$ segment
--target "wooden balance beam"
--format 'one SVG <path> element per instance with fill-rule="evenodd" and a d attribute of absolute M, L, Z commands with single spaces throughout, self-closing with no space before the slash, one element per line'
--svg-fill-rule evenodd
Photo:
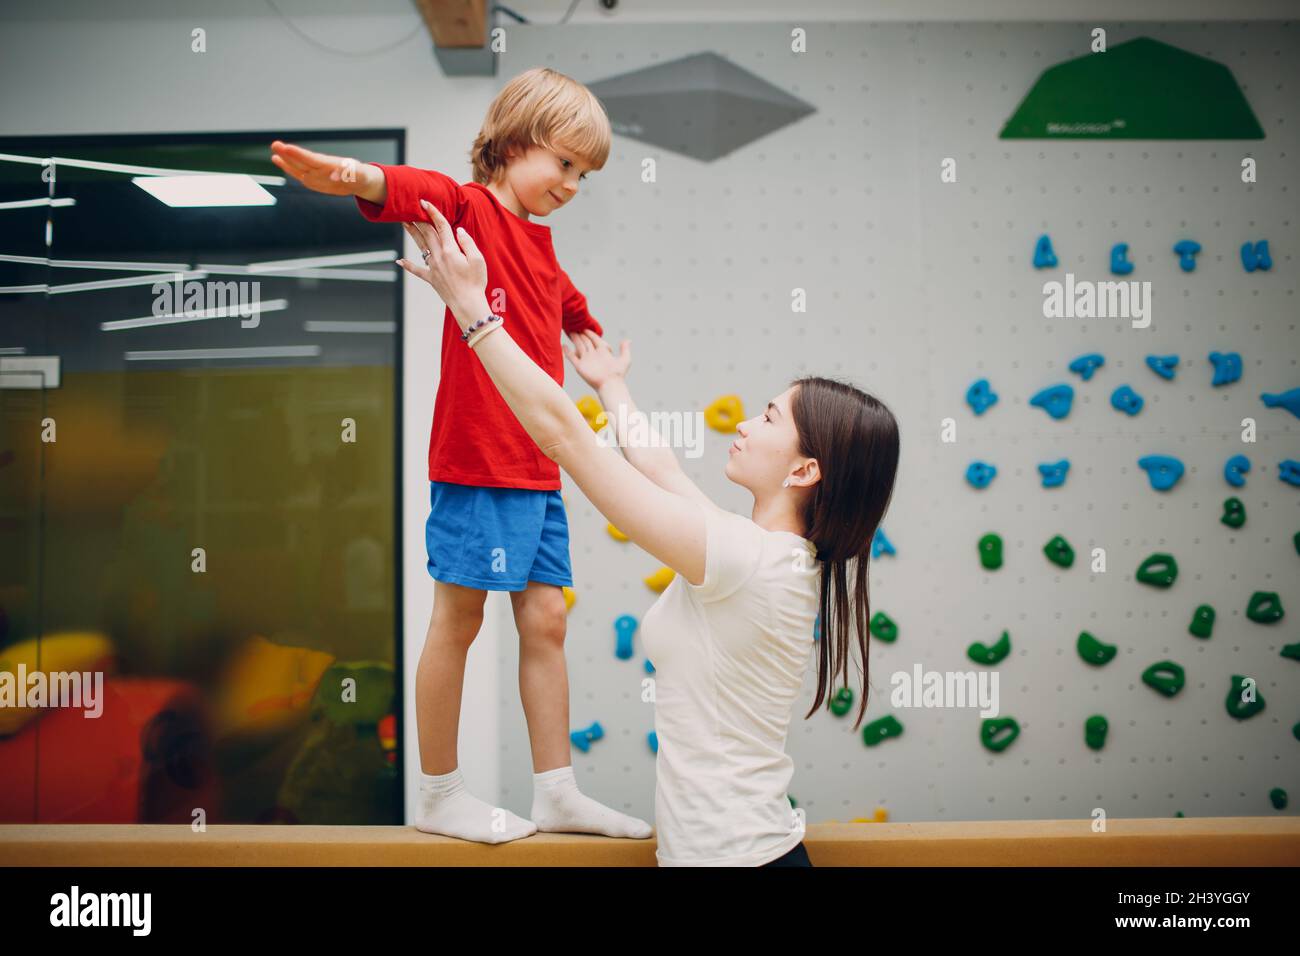
<path fill-rule="evenodd" d="M 412 827 L 358 826 L 212 825 L 202 834 L 182 825 L 54 825 L 0 825 L 0 866 L 418 866 L 655 866 L 655 839 L 628 840 L 573 834 L 542 833 L 495 847 L 421 833 Z M 1093 833 L 1089 820 L 809 824 L 804 842 L 814 866 L 1013 866 L 1036 867 L 1140 866 L 1300 866 L 1300 817 L 1212 817 L 1208 818 L 1109 819 L 1106 833 Z"/>

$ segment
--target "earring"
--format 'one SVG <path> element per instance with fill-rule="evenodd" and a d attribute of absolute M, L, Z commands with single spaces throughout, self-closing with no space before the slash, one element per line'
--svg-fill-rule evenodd
<path fill-rule="evenodd" d="M 787 478 L 783 481 L 783 483 L 782 487 L 784 487 L 788 488 L 790 485 L 790 480 L 791 479 Z"/>

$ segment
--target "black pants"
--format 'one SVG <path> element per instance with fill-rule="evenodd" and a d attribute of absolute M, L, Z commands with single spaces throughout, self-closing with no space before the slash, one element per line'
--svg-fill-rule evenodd
<path fill-rule="evenodd" d="M 801 842 L 782 856 L 761 866 L 768 867 L 813 867 L 809 858 L 804 844 Z"/>

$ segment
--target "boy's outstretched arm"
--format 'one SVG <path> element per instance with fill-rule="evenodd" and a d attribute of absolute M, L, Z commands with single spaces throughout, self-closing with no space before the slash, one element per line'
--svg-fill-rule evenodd
<path fill-rule="evenodd" d="M 384 206 L 387 196 L 386 180 L 382 169 L 372 164 L 360 163 L 354 159 L 317 152 L 277 140 L 271 144 L 273 164 L 308 188 L 329 195 L 351 195 Z"/>

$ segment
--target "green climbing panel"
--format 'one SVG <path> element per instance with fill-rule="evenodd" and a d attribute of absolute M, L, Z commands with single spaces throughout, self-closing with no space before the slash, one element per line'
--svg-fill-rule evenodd
<path fill-rule="evenodd" d="M 1045 69 L 1001 131 L 1001 139 L 1263 139 L 1265 134 L 1230 70 L 1222 64 L 1145 36 L 1109 47 L 1106 52 L 1090 53 Z"/>

